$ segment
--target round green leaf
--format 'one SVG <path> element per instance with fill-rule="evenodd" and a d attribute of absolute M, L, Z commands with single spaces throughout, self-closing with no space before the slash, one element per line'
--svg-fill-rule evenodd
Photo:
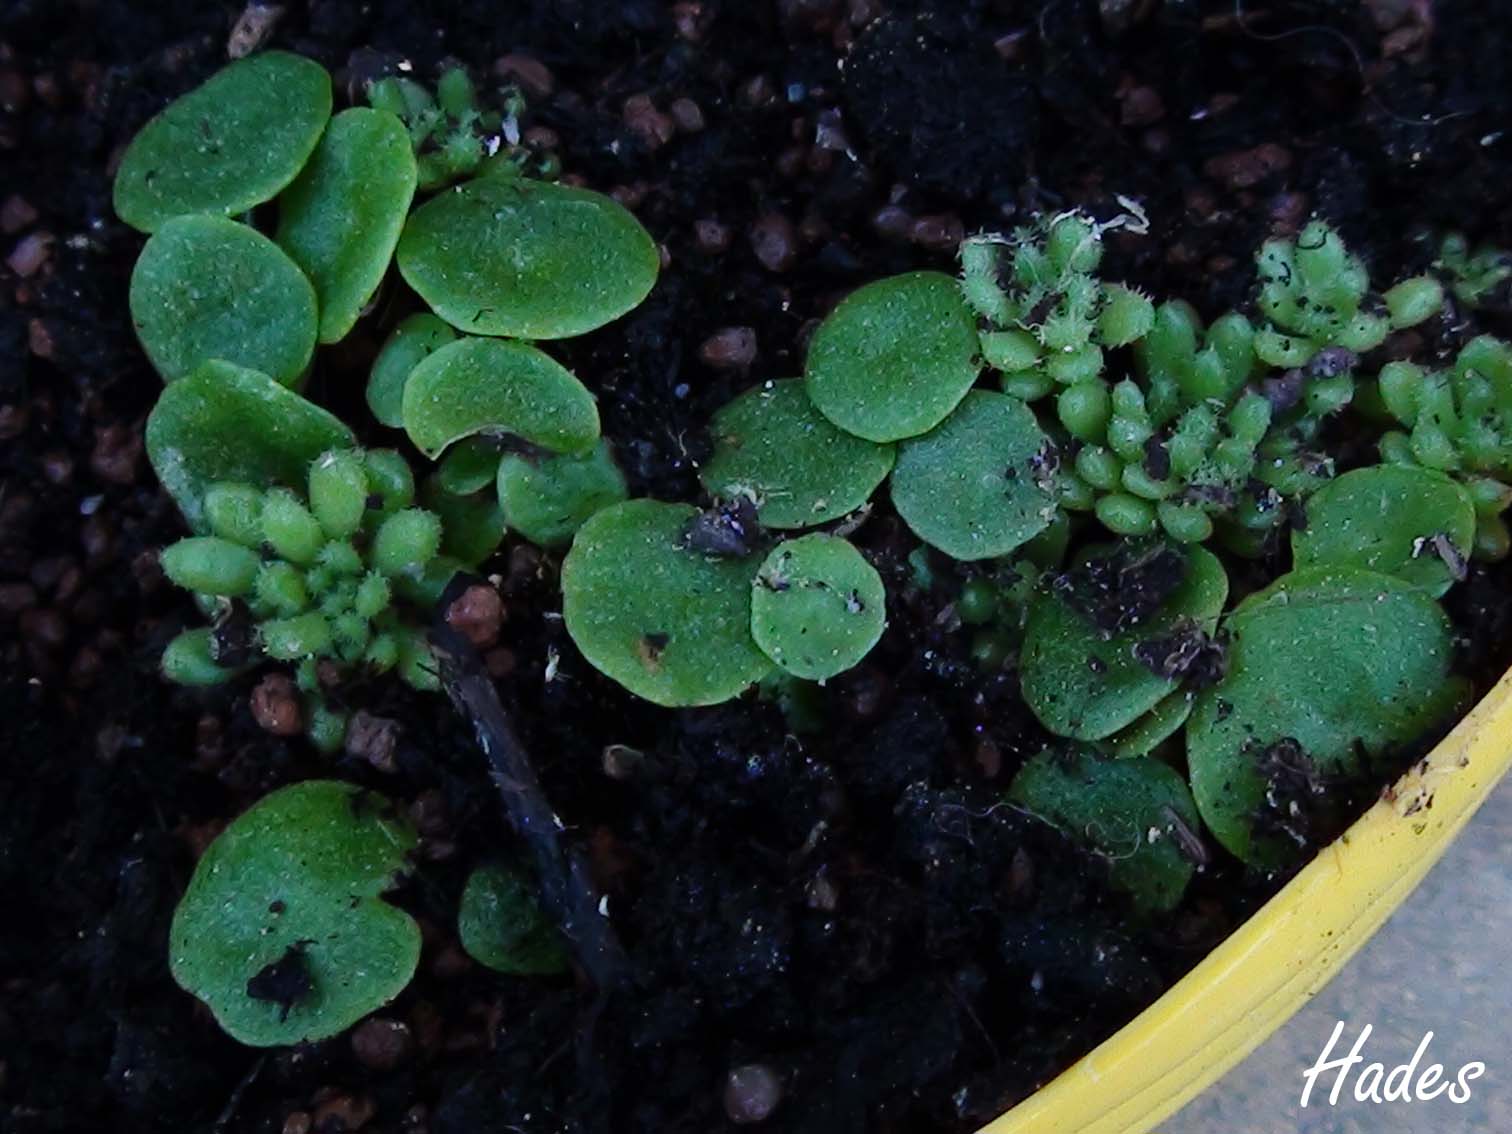
<path fill-rule="evenodd" d="M 314 284 L 319 306 L 319 341 L 329 343 L 343 339 L 378 288 L 394 252 L 417 185 L 415 154 L 403 123 L 391 113 L 365 108 L 352 108 L 333 118 L 305 168 L 281 197 L 277 241 Z"/>
<path fill-rule="evenodd" d="M 1204 549 L 1193 546 L 1172 550 L 1186 561 L 1183 581 L 1152 615 L 1131 628 L 1107 637 L 1054 586 L 1038 591 L 1030 604 L 1020 664 L 1022 691 L 1027 704 L 1047 729 L 1058 735 L 1081 740 L 1100 740 L 1129 727 L 1175 692 L 1180 678 L 1163 676 L 1145 659 L 1164 657 L 1201 634 L 1212 634 L 1228 596 L 1228 581 L 1220 561 Z M 1124 554 L 1122 545 L 1101 545 L 1084 552 L 1078 563 Z"/>
<path fill-rule="evenodd" d="M 311 463 L 328 450 L 354 446 L 355 438 L 340 420 L 262 373 L 214 360 L 164 389 L 148 419 L 145 435 L 150 464 L 193 530 L 208 531 L 204 505 L 205 492 L 222 481 L 253 485 L 303 486 Z"/>
<path fill-rule="evenodd" d="M 1129 725 L 1108 737 L 1102 743 L 1102 747 L 1112 755 L 1121 758 L 1146 755 L 1177 733 L 1190 717 L 1195 703 L 1195 694 L 1185 690 L 1180 690 L 1165 697 L 1159 704 Z"/>
<path fill-rule="evenodd" d="M 235 1040 L 258 1047 L 310 1042 L 336 1034 L 396 996 L 410 980 L 419 959 L 421 933 L 411 916 L 379 899 L 404 868 L 417 837 L 386 799 L 350 784 L 312 780 L 275 791 L 239 817 L 207 848 L 175 913 L 170 932 L 170 968 L 177 983 L 209 1005 L 218 1022 Z"/>
<path fill-rule="evenodd" d="M 292 386 L 302 377 L 314 351 L 317 322 L 315 293 L 308 279 L 278 246 L 248 226 L 221 217 L 189 216 L 168 221 L 148 240 L 134 268 L 130 284 L 129 304 L 136 332 L 151 362 L 166 382 L 178 380 L 209 359 L 221 359 L 264 372 L 282 384 Z"/>
<path fill-rule="evenodd" d="M 474 870 L 465 884 L 459 906 L 458 929 L 461 946 L 475 961 L 497 972 L 522 976 L 559 974 L 567 970 L 568 958 L 558 933 L 542 913 L 524 873 L 503 864 L 489 864 Z"/>
<path fill-rule="evenodd" d="M 751 628 L 756 643 L 783 670 L 800 678 L 823 681 L 859 664 L 880 638 L 885 627 L 885 589 L 880 575 L 848 541 L 821 532 L 781 542 L 767 557 L 753 583 Z"/>
<path fill-rule="evenodd" d="M 979 343 L 974 319 L 954 279 L 939 272 L 916 272 L 888 278 L 863 286 L 840 303 L 815 332 L 807 356 L 805 375 L 808 395 L 822 414 L 843 430 L 875 442 L 889 442 L 923 434 L 936 426 L 958 405 L 977 378 Z"/>
<path fill-rule="evenodd" d="M 442 320 L 428 313 L 416 313 L 402 320 L 384 343 L 373 365 L 366 389 L 366 398 L 370 409 L 379 422 L 392 428 L 401 428 L 403 424 L 402 408 L 404 388 L 415 366 L 433 352 L 458 338 L 454 329 Z"/>
<path fill-rule="evenodd" d="M 1475 505 L 1466 489 L 1443 474 L 1416 466 L 1384 465 L 1350 471 L 1320 487 L 1306 502 L 1307 526 L 1293 530 L 1292 547 L 1297 570 L 1328 567 L 1360 568 L 1392 575 L 1416 585 L 1436 597 L 1446 592 L 1456 579 L 1447 558 L 1461 564 L 1473 548 L 1476 525 Z M 1435 546 L 1437 540 L 1448 540 L 1442 552 Z"/>
<path fill-rule="evenodd" d="M 609 198 L 587 190 L 517 177 L 483 177 L 437 195 L 411 215 L 398 247 L 398 263 L 405 280 L 444 320 L 469 333 L 539 339 L 571 337 L 600 327 L 636 307 L 651 290 L 660 269 L 659 253 L 654 241 L 631 213 Z"/>
<path fill-rule="evenodd" d="M 590 663 L 637 695 L 666 707 L 712 704 L 731 699 L 771 670 L 771 663 L 751 638 L 751 584 L 757 565 L 752 558 L 714 558 L 689 548 L 684 531 L 698 513 L 692 506 L 634 499 L 599 511 L 582 525 L 562 566 L 563 613 L 569 634 Z"/>
<path fill-rule="evenodd" d="M 1448 676 L 1453 653 L 1452 627 L 1437 603 L 1419 589 L 1396 578 L 1362 570 L 1322 569 L 1290 573 L 1242 603 L 1227 622 L 1230 639 L 1227 677 L 1202 695 L 1188 724 L 1188 759 L 1194 796 L 1203 817 L 1220 842 L 1242 860 L 1264 866 L 1285 863 L 1298 849 L 1283 829 L 1289 817 L 1274 790 L 1278 776 L 1357 774 L 1370 758 L 1397 751 L 1415 741 L 1453 709 L 1461 687 Z M 1300 752 L 1277 753 L 1281 743 Z"/>
<path fill-rule="evenodd" d="M 295 178 L 315 148 L 330 116 L 332 105 L 330 76 L 317 62 L 293 54 L 269 51 L 234 62 L 160 112 L 140 130 L 122 157 L 114 186 L 114 206 L 122 220 L 141 231 L 152 232 L 174 217 L 201 213 L 235 215 L 274 197 Z"/>
<path fill-rule="evenodd" d="M 497 479 L 498 499 L 508 526 L 539 546 L 550 547 L 569 543 L 581 525 L 595 513 L 627 498 L 626 480 L 614 459 L 607 441 L 602 440 L 588 455 L 551 455 L 539 458 L 509 453 L 499 463 Z"/>
<path fill-rule="evenodd" d="M 767 382 L 741 395 L 718 411 L 710 427 L 716 449 L 699 474 L 703 484 L 712 495 L 727 500 L 746 495 L 756 503 L 761 523 L 779 529 L 804 528 L 833 520 L 863 505 L 894 465 L 895 449 L 893 445 L 878 445 L 842 431 L 814 408 L 800 379 Z"/>
<path fill-rule="evenodd" d="M 1070 839 L 1108 861 L 1111 883 L 1128 893 L 1141 911 L 1166 911 L 1178 904 L 1195 869 L 1181 845 L 1200 830 L 1197 809 L 1181 776 L 1162 762 L 1144 757 L 1115 759 L 1080 750 L 1061 752 L 1046 750 L 1026 763 L 1009 787 L 1009 798 L 1063 831 Z"/>
<path fill-rule="evenodd" d="M 1015 397 L 987 391 L 972 391 L 949 418 L 927 435 L 901 445 L 891 484 L 892 499 L 901 517 L 921 539 L 960 561 L 1005 556 L 1045 529 L 1058 513 L 1049 480 L 1038 465 L 1048 442 L 1030 409 Z"/>
<path fill-rule="evenodd" d="M 503 509 L 493 493 L 479 492 L 460 495 L 443 488 L 438 474 L 428 478 L 422 493 L 425 506 L 440 518 L 442 525 L 441 549 L 445 557 L 450 557 L 465 565 L 476 566 L 493 554 L 504 538 L 506 525 Z M 499 460 L 495 453 L 495 466 Z"/>
<path fill-rule="evenodd" d="M 599 435 L 599 416 L 593 396 L 572 374 L 540 350 L 524 343 L 466 336 L 431 353 L 412 370 L 403 390 L 403 424 L 414 444 L 433 460 L 453 442 L 478 433 L 515 437 L 551 452 L 580 453 L 592 447 Z"/>

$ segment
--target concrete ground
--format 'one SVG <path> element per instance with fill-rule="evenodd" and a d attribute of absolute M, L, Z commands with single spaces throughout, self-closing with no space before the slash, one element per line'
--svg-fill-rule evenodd
<path fill-rule="evenodd" d="M 1417 891 L 1326 989 L 1244 1062 L 1161 1127 L 1161 1134 L 1502 1134 L 1512 1131 L 1512 780 L 1498 788 Z M 1444 1095 L 1430 1102 L 1360 1103 L 1352 1097 L 1358 1069 L 1347 1081 L 1337 1106 L 1327 1105 L 1333 1073 L 1321 1077 L 1306 1110 L 1299 1106 L 1304 1070 L 1318 1059 L 1338 1021 L 1346 1028 L 1332 1056 L 1346 1055 L 1366 1023 L 1374 1028 L 1363 1051 L 1366 1062 L 1378 1061 L 1390 1068 L 1409 1061 L 1428 1030 L 1435 1036 L 1418 1070 L 1438 1061 L 1451 1081 L 1460 1066 L 1478 1060 L 1487 1066 L 1484 1076 L 1470 1083 L 1470 1101 L 1457 1106 Z"/>

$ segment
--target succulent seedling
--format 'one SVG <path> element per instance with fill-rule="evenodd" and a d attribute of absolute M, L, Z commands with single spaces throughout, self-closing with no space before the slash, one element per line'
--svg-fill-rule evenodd
<path fill-rule="evenodd" d="M 493 971 L 515 976 L 554 975 L 567 971 L 568 957 L 556 928 L 543 916 L 535 897 L 535 885 L 519 868 L 503 863 L 489 863 L 475 869 L 468 877 L 461 896 L 458 917 L 458 930 L 461 947 L 475 960 Z"/>
<path fill-rule="evenodd" d="M 388 801 L 354 785 L 330 781 L 307 781 L 273 792 L 231 823 L 205 851 L 176 910 L 170 931 L 170 967 L 176 982 L 208 1005 L 223 1029 L 239 1042 L 260 1047 L 313 1042 L 336 1034 L 399 994 L 413 975 L 420 955 L 421 929 L 408 914 L 382 900 L 408 866 L 407 854 L 416 845 L 416 835 Z"/>
<path fill-rule="evenodd" d="M 1512 255 L 1505 250 L 1488 246 L 1472 249 L 1462 234 L 1452 233 L 1444 236 L 1435 268 L 1446 276 L 1449 289 L 1460 303 L 1472 309 L 1496 305 L 1505 306 L 1512 289 L 1508 283 L 1512 278 Z"/>

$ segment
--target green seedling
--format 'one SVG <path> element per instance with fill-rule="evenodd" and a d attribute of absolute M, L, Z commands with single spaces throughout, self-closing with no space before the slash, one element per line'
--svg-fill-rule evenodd
<path fill-rule="evenodd" d="M 1103 283 L 1095 274 L 1103 256 L 1102 233 L 1137 219 L 1128 216 L 1101 226 L 1079 212 L 1071 212 L 1017 229 L 1011 238 L 989 235 L 970 238 L 962 246 L 962 291 L 975 314 L 987 325 L 981 334 L 981 350 L 988 364 L 1003 374 L 1004 391 L 1030 401 L 1043 396 L 1058 386 L 1098 380 L 1103 367 L 1104 349 L 1129 345 L 1149 333 L 1154 312 L 1150 300 L 1130 288 Z"/>
<path fill-rule="evenodd" d="M 1429 276 L 1418 277 L 1398 283 L 1378 299 L 1370 298 L 1370 282 L 1363 262 L 1347 250 L 1337 232 L 1325 222 L 1314 219 L 1294 240 L 1278 239 L 1266 242 L 1256 257 L 1260 278 L 1259 307 L 1271 324 L 1257 332 L 1254 351 L 1267 364 L 1281 368 L 1302 367 L 1324 348 L 1338 346 L 1360 355 L 1382 344 L 1390 332 L 1419 324 L 1442 310 L 1443 287 Z M 1329 378 L 1342 391 L 1341 374 Z"/>
<path fill-rule="evenodd" d="M 901 445 L 891 484 L 892 500 L 902 518 L 921 539 L 956 559 L 974 560 L 1008 555 L 1051 525 L 1058 512 L 1053 492 L 1054 464 L 1048 439 L 1025 403 L 1003 394 L 978 389 L 968 394 L 955 412 L 932 432 Z"/>
<path fill-rule="evenodd" d="M 507 454 L 497 465 L 497 497 L 507 525 L 535 544 L 547 548 L 567 545 L 585 521 L 596 513 L 628 498 L 627 483 L 606 440 L 601 440 L 588 455 L 535 455 Z"/>
<path fill-rule="evenodd" d="M 714 557 L 689 544 L 689 528 L 699 515 L 693 506 L 633 499 L 599 511 L 582 525 L 562 565 L 561 580 L 566 628 L 586 660 L 639 697 L 667 707 L 716 704 L 737 695 L 771 671 L 772 663 L 751 638 L 751 584 L 759 565 L 754 556 Z"/>
<path fill-rule="evenodd" d="M 1453 232 L 1444 237 L 1435 269 L 1447 276 L 1449 289 L 1460 303 L 1472 309 L 1484 307 L 1497 302 L 1499 295 L 1504 302 L 1508 292 L 1508 281 L 1512 279 L 1512 255 L 1502 249 L 1488 246 L 1472 249 L 1463 235 Z"/>
<path fill-rule="evenodd" d="M 752 584 L 751 629 L 755 642 L 782 670 L 800 679 L 823 681 L 857 665 L 879 640 L 885 627 L 885 589 L 880 575 L 850 543 L 832 535 L 814 533 L 779 543 L 768 555 Z"/>
<path fill-rule="evenodd" d="M 1020 665 L 1023 697 L 1044 726 L 1057 735 L 1085 741 L 1103 740 L 1130 728 L 1175 695 L 1183 680 L 1204 661 L 1228 594 L 1228 579 L 1218 559 L 1202 548 L 1123 544 L 1088 548 L 1069 570 L 1042 587 L 1030 604 Z M 1149 571 L 1148 609 L 1120 613 L 1113 621 L 1095 605 L 1104 591 L 1118 592 L 1132 575 Z M 1157 722 L 1128 744 L 1140 746 L 1161 730 Z M 1167 706 L 1162 716 L 1168 721 L 1177 714 L 1176 706 Z"/>
<path fill-rule="evenodd" d="M 212 358 L 259 370 L 289 387 L 300 382 L 313 354 L 318 326 L 315 290 L 297 265 L 274 243 L 246 225 L 220 217 L 188 216 L 166 221 L 148 241 L 132 273 L 129 298 L 132 320 L 144 350 L 166 383 L 181 379 Z"/>
<path fill-rule="evenodd" d="M 144 232 L 153 232 L 173 218 L 195 214 L 236 215 L 273 198 L 294 180 L 314 151 L 332 112 L 331 78 L 318 63 L 286 52 L 269 51 L 233 63 L 159 113 L 137 134 L 122 157 L 114 188 L 114 206 L 123 221 Z"/>
<path fill-rule="evenodd" d="M 177 983 L 207 1004 L 224 1030 L 241 1043 L 261 1047 L 310 1043 L 335 1035 L 397 996 L 410 981 L 419 960 L 422 933 L 413 918 L 380 897 L 398 883 L 417 838 L 388 801 L 352 784 L 311 780 L 273 792 L 235 820 L 205 851 L 175 912 L 170 931 L 170 969 Z"/>
<path fill-rule="evenodd" d="M 1199 863 L 1205 860 L 1197 809 L 1182 777 L 1169 766 L 1149 758 L 1110 759 L 1089 750 L 1075 749 L 1065 752 L 1046 750 L 1026 763 L 1009 786 L 1008 798 L 1062 831 L 1071 839 L 1107 863 L 1111 882 L 1130 896 L 1137 910 L 1156 914 L 1176 907 Z"/>
<path fill-rule="evenodd" d="M 519 869 L 500 863 L 481 866 L 469 875 L 461 897 L 458 918 L 458 930 L 461 946 L 475 961 L 496 972 L 516 976 L 549 976 L 564 973 L 568 967 L 568 955 L 556 930 L 543 915 L 535 897 L 534 886 Z"/>
<path fill-rule="evenodd" d="M 244 482 L 252 484 L 301 484 L 311 463 L 324 451 L 354 446 L 355 438 L 342 421 L 261 373 L 220 361 L 210 361 L 186 377 L 166 387 L 148 418 L 145 434 L 146 450 L 154 471 L 194 531 L 206 532 L 205 494 L 217 482 Z"/>
<path fill-rule="evenodd" d="M 1226 678 L 1201 695 L 1186 729 L 1192 791 L 1206 825 L 1226 848 L 1242 860 L 1264 868 L 1286 864 L 1305 840 L 1305 814 L 1332 779 L 1362 774 L 1374 760 L 1396 753 L 1452 714 L 1464 691 L 1463 683 L 1449 675 L 1454 639 L 1448 618 L 1429 594 L 1397 578 L 1357 569 L 1327 568 L 1291 573 L 1243 602 L 1226 622 L 1230 645 Z"/>
<path fill-rule="evenodd" d="M 1441 473 L 1416 467 L 1383 465 L 1354 470 L 1330 482 L 1306 501 L 1306 526 L 1292 531 L 1294 566 L 1299 570 L 1328 567 L 1359 568 L 1395 576 L 1438 598 L 1465 574 L 1465 562 L 1474 543 L 1477 517 L 1473 498 L 1467 489 Z"/>
<path fill-rule="evenodd" d="M 318 338 L 324 344 L 344 339 L 374 295 L 389 266 L 415 192 L 417 176 L 414 158 L 402 122 L 386 112 L 355 107 L 334 116 L 305 168 L 281 196 L 277 242 L 313 283 L 320 312 Z"/>
<path fill-rule="evenodd" d="M 599 417 L 592 394 L 568 371 L 539 349 L 521 342 L 465 336 L 428 354 L 411 372 L 404 386 L 402 413 L 405 430 L 419 450 L 433 459 L 455 442 L 480 433 L 514 438 L 551 452 L 581 453 L 591 449 L 599 437 Z"/>
<path fill-rule="evenodd" d="M 1197 313 L 1186 303 L 1171 301 L 1156 307 L 1150 332 L 1136 343 L 1135 353 L 1154 421 L 1162 425 L 1193 406 L 1231 406 L 1257 367 L 1254 351 L 1255 331 L 1249 320 L 1239 313 L 1228 313 L 1205 329 Z"/>
<path fill-rule="evenodd" d="M 926 433 L 944 420 L 966 395 L 979 373 L 977 337 L 973 319 L 954 280 L 938 272 L 915 272 L 864 285 L 841 302 L 815 332 L 808 351 L 805 372 L 806 390 L 815 407 L 840 429 L 873 442 L 886 443 Z"/>
<path fill-rule="evenodd" d="M 809 527 L 835 520 L 863 505 L 894 466 L 895 446 L 876 444 L 841 430 L 814 408 L 801 380 L 769 381 L 746 392 L 715 413 L 710 429 L 715 446 L 713 455 L 699 472 L 704 487 L 717 499 L 749 498 L 756 506 L 761 523 L 769 528 L 788 529 Z"/>
<path fill-rule="evenodd" d="M 1405 428 L 1384 433 L 1379 443 L 1382 456 L 1388 463 L 1421 466 L 1463 478 L 1476 504 L 1478 523 L 1474 550 L 1478 558 L 1497 561 L 1506 557 L 1512 542 L 1502 514 L 1512 502 L 1512 345 L 1490 336 L 1481 336 L 1464 345 L 1451 367 L 1433 373 L 1411 362 L 1393 362 L 1383 367 L 1378 380 L 1378 395 L 1386 413 Z"/>
<path fill-rule="evenodd" d="M 430 313 L 419 313 L 408 316 L 400 322 L 385 342 L 374 362 L 366 389 L 366 399 L 370 410 L 380 423 L 393 428 L 403 428 L 403 394 L 408 378 L 418 364 L 435 351 L 455 341 L 458 336 L 450 324 Z"/>
<path fill-rule="evenodd" d="M 171 643 L 163 658 L 164 675 L 182 684 L 211 684 L 249 665 L 256 654 L 296 665 L 297 682 L 305 697 L 303 717 L 307 733 L 320 748 L 338 748 L 345 738 L 346 717 L 326 704 L 322 667 L 340 676 L 356 671 L 381 673 L 396 669 L 406 682 L 423 691 L 439 688 L 436 668 L 417 619 L 409 618 L 395 600 L 401 587 L 425 584 L 441 552 L 442 522 L 434 513 L 412 506 L 404 493 L 380 490 L 391 454 L 344 449 L 326 453 L 310 464 L 304 497 L 286 488 L 260 489 L 249 483 L 226 482 L 209 485 L 203 499 L 203 515 L 210 534 L 179 541 L 162 551 L 161 564 L 169 580 L 193 593 L 215 615 L 219 632 L 209 637 L 191 629 Z M 243 609 L 251 620 L 251 633 L 235 630 Z"/>
<path fill-rule="evenodd" d="M 579 335 L 610 322 L 638 306 L 654 286 L 660 267 L 658 248 L 633 215 L 611 199 L 586 190 L 520 178 L 481 177 L 435 197 L 412 213 L 398 247 L 398 264 L 404 279 L 440 317 L 468 334 L 550 339 Z"/>

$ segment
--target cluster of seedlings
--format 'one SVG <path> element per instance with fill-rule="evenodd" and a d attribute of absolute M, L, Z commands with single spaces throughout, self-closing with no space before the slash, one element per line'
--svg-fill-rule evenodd
<path fill-rule="evenodd" d="M 1141 914 L 1173 908 L 1205 858 L 1204 831 L 1241 861 L 1268 870 L 1295 858 L 1315 796 L 1411 746 L 1465 702 L 1442 598 L 1471 560 L 1506 557 L 1512 488 L 1512 345 L 1476 338 L 1444 365 L 1373 361 L 1392 334 L 1438 316 L 1448 287 L 1467 305 L 1495 293 L 1509 274 L 1503 257 L 1446 240 L 1438 271 L 1374 291 L 1364 265 L 1323 221 L 1260 248 L 1255 308 L 1205 321 L 1182 300 L 1159 302 L 1098 276 L 1108 230 L 1144 228 L 1137 210 L 1104 224 L 1075 211 L 963 243 L 960 278 L 927 270 L 875 281 L 847 296 L 814 331 L 801 376 L 759 382 L 713 415 L 702 502 L 630 499 L 588 388 L 535 343 L 589 332 L 635 308 L 656 282 L 658 249 L 630 213 L 600 195 L 540 179 L 509 141 L 515 105 L 487 111 L 464 73 L 447 71 L 434 94 L 408 77 L 372 83 L 369 106 L 331 115 L 330 78 L 311 61 L 270 52 L 234 64 L 152 120 L 124 157 L 116 185 L 117 211 L 150 236 L 131 282 L 132 318 L 166 389 L 147 427 L 151 462 L 196 534 L 163 553 L 169 576 L 199 596 L 212 626 L 188 631 L 164 655 L 167 675 L 192 684 L 224 680 L 263 655 L 295 667 L 318 744 L 342 742 L 327 675 L 394 670 L 422 690 L 437 683 L 422 625 L 449 578 L 488 559 L 508 531 L 561 555 L 562 618 L 584 659 L 637 696 L 666 707 L 717 704 L 760 684 L 824 682 L 859 664 L 887 630 L 885 581 L 848 538 L 882 489 L 915 538 L 919 579 L 965 579 L 952 603 L 983 667 L 1015 667 L 1024 702 L 1060 745 L 1028 761 L 1007 795 L 1099 856 Z M 383 802 L 344 784 L 285 788 L 239 819 L 203 858 L 173 928 L 174 972 L 239 1039 L 265 1044 L 329 1036 L 396 993 L 413 971 L 418 931 L 382 900 L 414 838 Z M 402 431 L 415 456 L 359 447 L 352 429 L 301 395 L 321 345 L 342 340 L 370 307 L 392 264 L 425 308 L 397 322 L 374 362 L 365 396 L 376 426 Z M 461 907 L 463 944 L 485 964 L 519 974 L 558 971 L 565 957 L 517 871 L 489 865 L 470 881 Z M 1323 445 L 1329 423 L 1345 413 L 1380 454 L 1339 475 Z M 1291 569 L 1256 591 L 1234 567 L 1290 540 Z M 265 236 L 250 210 L 273 200 L 278 216 Z"/>

